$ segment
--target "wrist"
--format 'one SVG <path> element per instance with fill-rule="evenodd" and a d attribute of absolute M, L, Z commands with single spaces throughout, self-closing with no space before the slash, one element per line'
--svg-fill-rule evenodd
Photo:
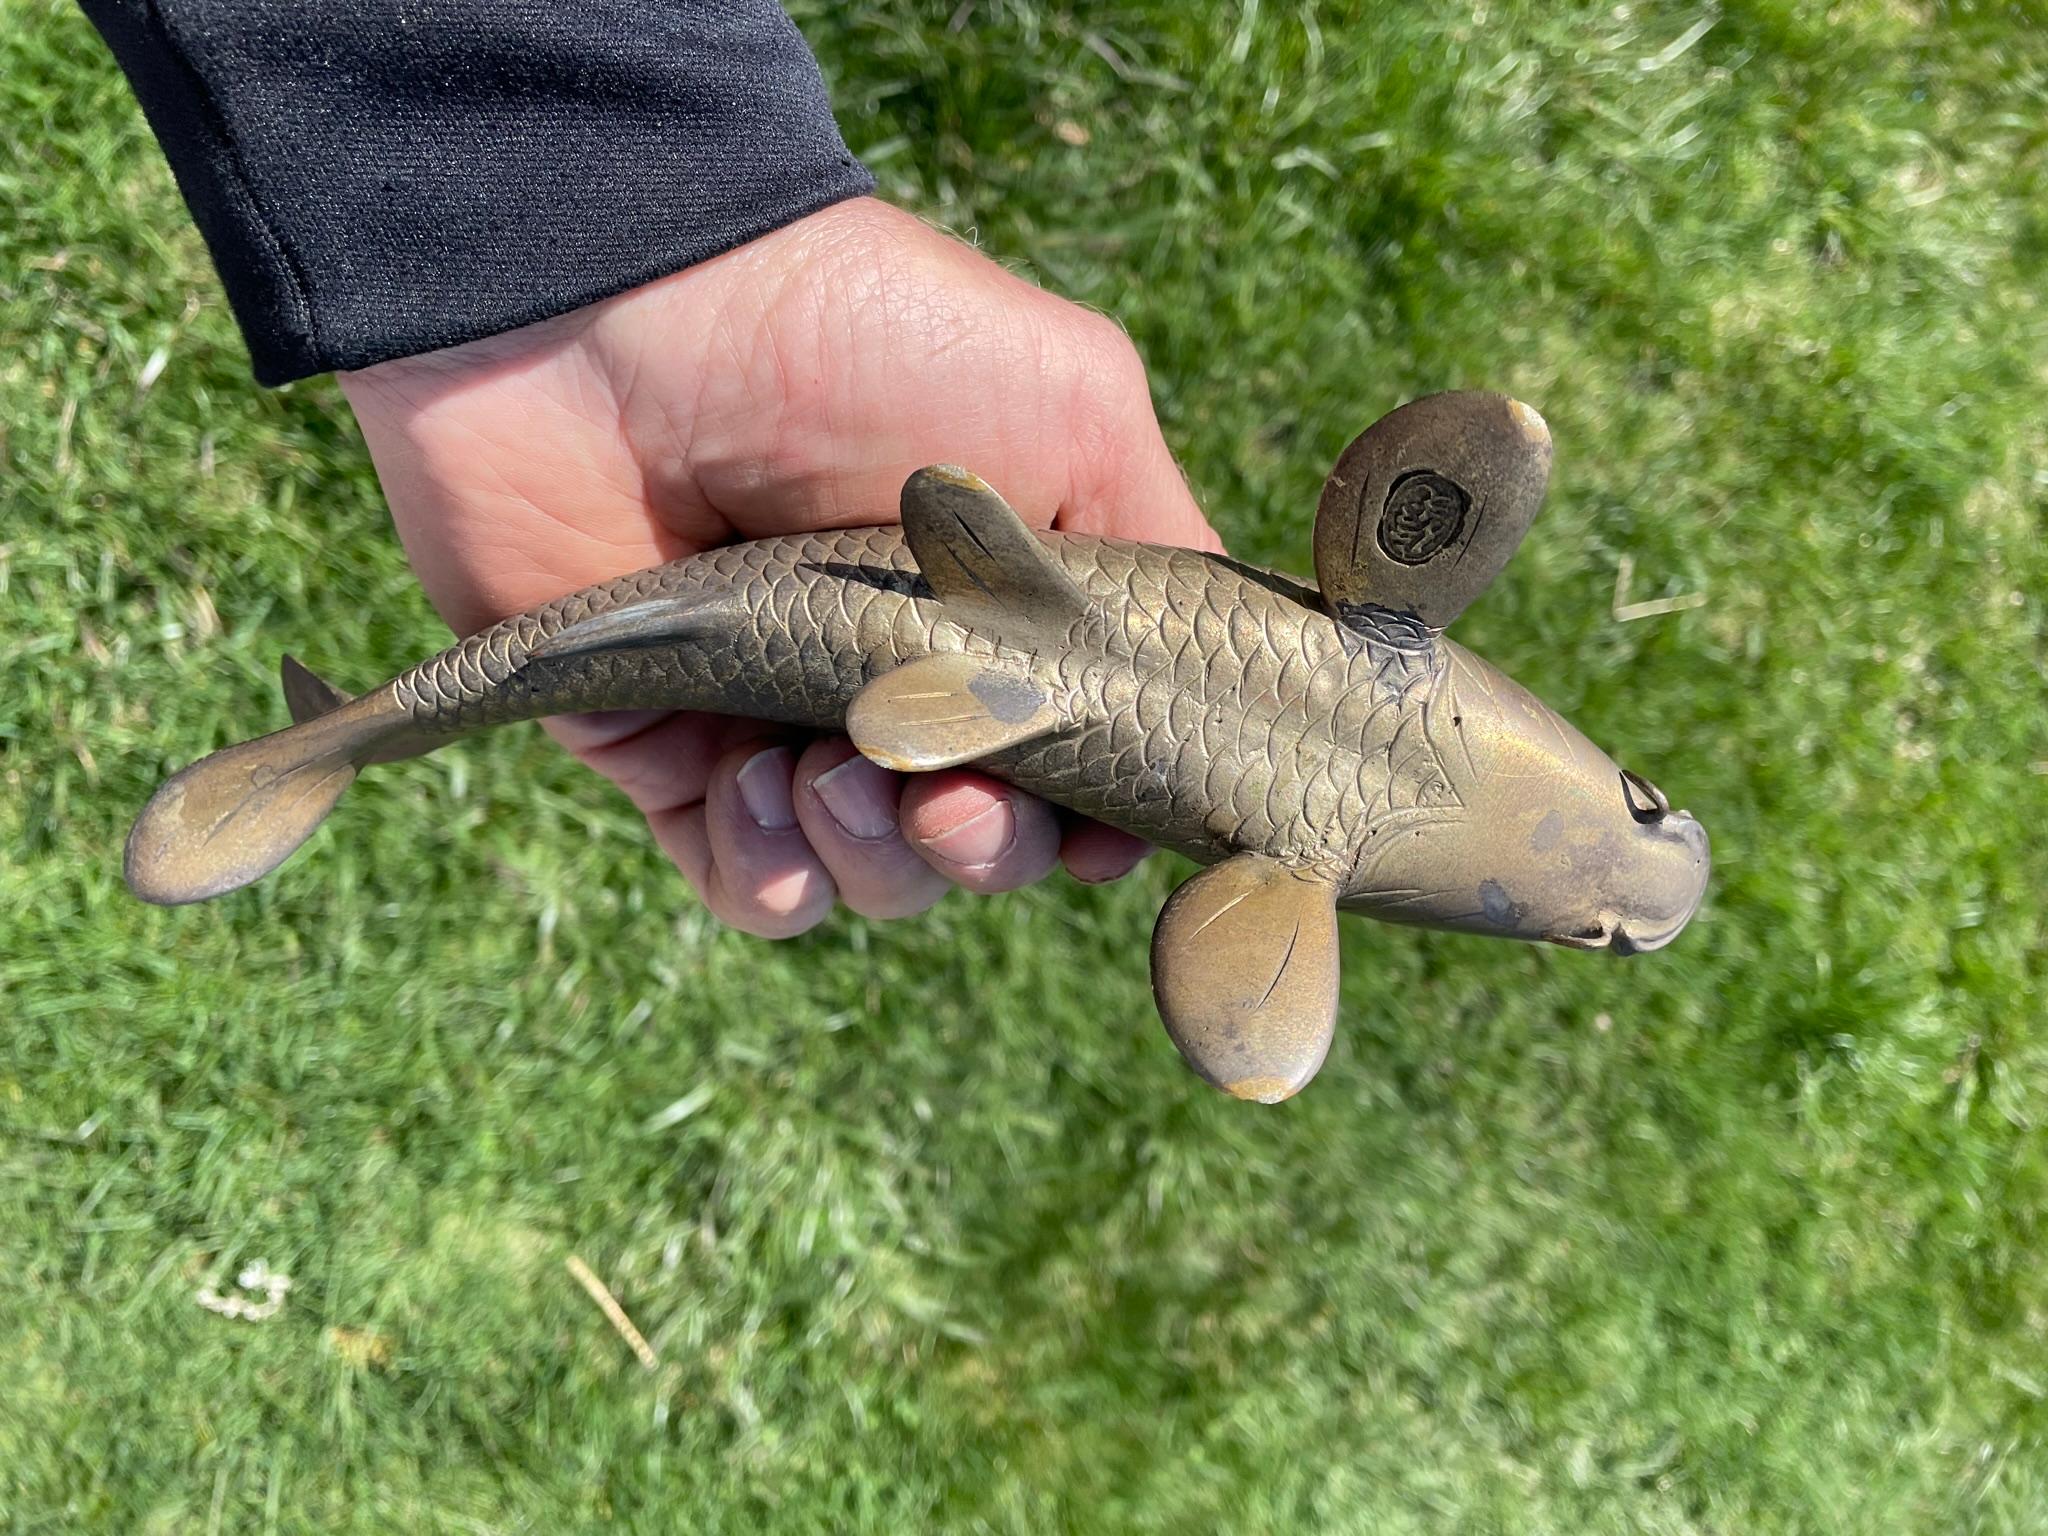
<path fill-rule="evenodd" d="M 648 311 L 659 310 L 664 323 L 682 322 L 720 309 L 744 292 L 752 308 L 769 308 L 791 280 L 817 261 L 830 260 L 864 268 L 869 275 L 919 237 L 945 243 L 972 259 L 967 249 L 914 216 L 868 195 L 832 203 L 712 258 L 561 314 L 488 336 L 336 373 L 344 394 L 359 419 L 370 413 L 386 426 L 480 384 L 510 381 L 579 345 L 642 340 L 649 334 Z"/>

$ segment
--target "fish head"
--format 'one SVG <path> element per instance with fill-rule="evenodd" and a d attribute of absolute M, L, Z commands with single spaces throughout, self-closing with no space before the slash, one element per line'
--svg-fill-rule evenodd
<path fill-rule="evenodd" d="M 1385 920 L 1628 954 L 1658 949 L 1677 936 L 1701 904 L 1710 866 L 1708 838 L 1700 821 L 1669 803 L 1647 778 L 1619 767 L 1605 752 L 1520 685 L 1453 642 L 1439 640 L 1444 659 L 1437 683 L 1420 707 L 1430 750 L 1421 769 L 1433 793 L 1367 829 L 1340 904 Z"/>

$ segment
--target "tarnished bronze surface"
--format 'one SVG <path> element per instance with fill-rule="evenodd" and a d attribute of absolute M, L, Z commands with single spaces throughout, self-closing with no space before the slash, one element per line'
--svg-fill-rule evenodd
<path fill-rule="evenodd" d="M 1513 552 L 1543 499 L 1552 447 L 1537 413 L 1499 395 L 1456 393 L 1411 402 L 1362 434 L 1337 462 L 1317 511 L 1317 589 L 1219 556 L 1073 534 L 1032 533 L 988 486 L 961 470 L 931 467 L 905 484 L 901 526 L 772 539 L 724 548 L 584 590 L 482 631 L 365 695 L 351 699 L 286 659 L 283 676 L 293 727 L 215 754 L 168 780 L 139 817 L 127 847 L 126 878 L 139 897 L 164 904 L 206 899 L 258 879 L 300 846 L 364 764 L 420 754 L 481 726 L 594 709 L 692 708 L 846 731 L 866 756 L 915 772 L 969 762 L 1036 794 L 1209 864 L 1168 901 L 1152 945 L 1155 992 L 1170 1035 L 1197 1073 L 1243 1099 L 1286 1099 L 1314 1075 L 1330 1045 L 1338 999 L 1337 913 L 1627 953 L 1667 944 L 1697 908 L 1709 872 L 1705 831 L 1528 693 L 1440 633 L 1487 585 Z"/>

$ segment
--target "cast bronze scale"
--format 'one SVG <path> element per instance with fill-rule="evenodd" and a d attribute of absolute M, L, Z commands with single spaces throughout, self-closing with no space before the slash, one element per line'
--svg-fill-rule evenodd
<path fill-rule="evenodd" d="M 1450 393 L 1412 401 L 1352 442 L 1326 482 L 1314 531 L 1318 588 L 1214 554 L 1027 527 L 993 489 L 959 468 L 921 469 L 903 488 L 900 524 L 731 545 L 586 589 L 492 626 L 368 693 L 352 698 L 285 659 L 290 728 L 216 753 L 168 779 L 139 817 L 127 846 L 127 882 L 144 900 L 181 904 L 234 890 L 275 868 L 309 836 L 363 765 L 417 755 L 483 726 L 586 710 L 675 707 L 843 730 L 871 760 L 908 773 L 966 764 L 1207 865 L 1167 900 L 1151 948 L 1155 998 L 1172 1039 L 1197 1074 L 1240 1098 L 1274 1102 L 1298 1092 L 1325 1060 L 1338 1012 L 1338 913 L 1626 953 L 1659 948 L 1683 928 L 1700 902 L 1710 865 L 1704 828 L 1515 683 L 1441 633 L 1494 578 L 1523 537 L 1547 486 L 1552 442 L 1537 413 L 1498 394 Z"/>

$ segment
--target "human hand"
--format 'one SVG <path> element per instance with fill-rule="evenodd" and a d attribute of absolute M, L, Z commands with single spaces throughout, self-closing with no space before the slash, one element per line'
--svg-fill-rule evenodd
<path fill-rule="evenodd" d="M 1033 524 L 1219 550 L 1162 440 L 1136 352 L 1115 324 L 1037 289 L 908 214 L 866 198 L 833 206 L 700 266 L 537 326 L 342 376 L 415 571 L 444 618 L 461 634 L 583 586 L 732 540 L 895 521 L 902 482 L 928 462 L 960 462 L 988 480 Z M 568 749 L 623 788 L 714 916 L 753 934 L 788 937 L 821 921 L 837 898 L 869 917 L 907 916 L 932 904 L 952 882 L 983 893 L 1012 889 L 1043 877 L 1058 859 L 1083 881 L 1117 879 L 1144 857 L 1144 843 L 969 770 L 900 777 L 868 762 L 840 735 L 809 739 L 782 726 L 691 712 L 635 712 L 555 718 L 546 726 Z"/>

